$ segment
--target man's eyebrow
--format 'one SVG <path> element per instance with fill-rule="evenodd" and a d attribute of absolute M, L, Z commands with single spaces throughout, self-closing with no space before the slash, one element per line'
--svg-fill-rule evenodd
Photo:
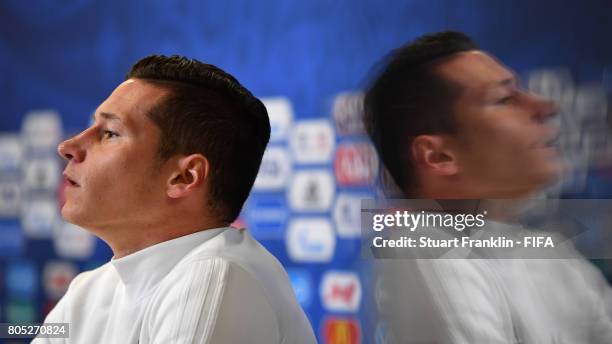
<path fill-rule="evenodd" d="M 121 121 L 121 118 L 117 115 L 112 113 L 104 112 L 100 112 L 96 114 L 95 114 L 92 116 L 94 121 L 96 120 L 96 116 L 98 115 L 103 118 L 105 119 L 112 120 L 116 120 Z"/>
<path fill-rule="evenodd" d="M 495 86 L 510 87 L 517 87 L 519 84 L 519 80 L 518 76 L 514 75 L 502 80 L 495 85 Z"/>

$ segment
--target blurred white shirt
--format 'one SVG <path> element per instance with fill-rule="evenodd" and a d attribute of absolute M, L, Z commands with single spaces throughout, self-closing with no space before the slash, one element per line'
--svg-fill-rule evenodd
<path fill-rule="evenodd" d="M 97 269 L 79 274 L 72 282 L 66 294 L 45 319 L 46 323 L 70 323 L 70 337 L 66 339 L 37 338 L 32 343 L 109 343 L 157 343 L 161 344 L 180 343 L 299 343 L 310 344 L 317 342 L 308 320 L 297 301 L 285 271 L 279 262 L 245 230 L 230 228 L 218 228 L 199 232 L 155 245 L 108 263 Z"/>
<path fill-rule="evenodd" d="M 392 334 L 399 343 L 482 344 L 612 344 L 612 321 L 608 313 L 610 288 L 600 272 L 589 262 L 578 254 L 569 243 L 555 251 L 560 257 L 576 257 L 571 259 L 494 259 L 467 259 L 468 255 L 474 256 L 471 250 L 453 249 L 440 259 L 413 259 L 406 257 L 379 261 L 380 277 L 377 287 L 378 306 L 382 318 L 389 323 Z M 499 234 L 518 235 L 523 228 L 497 223 Z M 496 250 L 482 250 L 486 257 L 495 258 Z"/>

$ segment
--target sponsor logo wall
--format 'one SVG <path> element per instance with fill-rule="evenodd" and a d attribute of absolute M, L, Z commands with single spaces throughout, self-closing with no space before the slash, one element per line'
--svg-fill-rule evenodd
<path fill-rule="evenodd" d="M 361 270 L 365 264 L 359 262 L 360 200 L 374 197 L 373 187 L 378 171 L 378 159 L 372 146 L 368 144 L 361 120 L 363 94 L 358 92 L 339 93 L 334 99 L 326 116 L 304 119 L 295 115 L 290 100 L 279 97 L 262 99 L 269 112 L 272 131 L 270 144 L 266 152 L 252 193 L 241 214 L 240 223 L 250 229 L 281 261 L 286 268 L 298 300 L 307 313 L 320 341 L 324 343 L 364 343 L 361 324 L 363 297 Z"/>

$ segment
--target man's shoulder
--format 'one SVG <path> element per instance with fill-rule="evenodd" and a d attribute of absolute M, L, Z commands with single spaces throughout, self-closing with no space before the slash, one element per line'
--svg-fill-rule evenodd
<path fill-rule="evenodd" d="M 243 328 L 244 336 L 251 330 L 253 335 L 265 329 L 265 337 L 277 338 L 272 342 L 279 342 L 281 338 L 314 337 L 307 319 L 296 300 L 288 278 L 282 267 L 276 273 L 276 266 L 264 269 L 258 268 L 226 255 L 200 256 L 196 255 L 182 262 L 169 274 L 159 287 L 152 300 L 153 309 L 158 310 L 155 314 L 172 314 L 178 310 L 189 309 L 188 313 L 201 314 L 207 319 L 215 319 L 215 334 L 224 338 L 236 330 L 235 323 L 251 323 L 251 325 Z M 312 342 L 305 339 L 304 342 Z"/>
<path fill-rule="evenodd" d="M 180 279 L 187 278 L 194 273 L 203 269 L 211 269 L 220 273 L 224 271 L 228 274 L 238 274 L 245 275 L 244 278 L 249 278 L 255 283 L 264 284 L 269 280 L 288 279 L 285 270 L 277 259 L 245 230 L 229 229 L 200 245 L 187 254 L 174 268 L 169 277 L 175 277 Z"/>
<path fill-rule="evenodd" d="M 171 288 L 175 293 L 188 283 L 192 283 L 194 276 L 209 276 L 211 283 L 221 284 L 235 291 L 241 290 L 260 293 L 258 297 L 271 303 L 273 308 L 277 308 L 279 302 L 288 302 L 288 298 L 294 298 L 293 290 L 286 271 L 277 259 L 245 230 L 232 229 L 226 230 L 205 242 L 188 253 L 172 270 L 165 279 L 163 289 Z M 248 281 L 235 286 L 237 280 Z"/>
<path fill-rule="evenodd" d="M 180 261 L 176 266 L 189 265 L 197 261 L 203 261 L 216 258 L 242 268 L 249 272 L 258 274 L 263 273 L 276 273 L 285 274 L 281 264 L 271 253 L 254 238 L 250 234 L 248 230 L 230 228 L 203 243 L 195 248 Z"/>
<path fill-rule="evenodd" d="M 269 300 L 255 275 L 244 270 L 240 265 L 225 257 L 217 256 L 210 256 L 206 257 L 195 257 L 181 262 L 165 277 L 157 287 L 150 301 L 153 309 L 164 310 L 156 314 L 167 314 L 184 309 L 205 307 L 201 309 L 193 309 L 193 313 L 208 312 L 216 313 L 232 304 L 233 300 L 241 300 L 248 295 L 250 299 L 255 299 L 267 305 Z"/>

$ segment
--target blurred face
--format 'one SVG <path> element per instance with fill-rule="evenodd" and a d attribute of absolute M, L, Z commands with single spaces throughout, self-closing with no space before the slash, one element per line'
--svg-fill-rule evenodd
<path fill-rule="evenodd" d="M 551 182 L 563 172 L 564 166 L 555 143 L 559 131 L 550 121 L 555 109 L 553 104 L 521 90 L 514 74 L 489 55 L 477 50 L 460 54 L 439 66 L 437 71 L 446 79 L 459 86 L 461 91 L 454 106 L 454 113 L 459 124 L 458 134 L 450 138 L 451 146 L 456 157 L 459 173 L 475 197 L 492 198 L 514 197 L 534 192 Z"/>
<path fill-rule="evenodd" d="M 89 229 L 104 229 L 134 225 L 146 225 L 153 215 L 152 209 L 165 200 L 165 180 L 156 163 L 156 155 L 160 133 L 159 129 L 147 117 L 145 113 L 164 96 L 164 91 L 140 80 L 131 79 L 118 86 L 108 98 L 96 110 L 94 124 L 76 136 L 60 144 L 58 148 L 58 153 L 68 161 L 64 174 L 69 184 L 65 190 L 65 203 L 61 211 L 64 218 L 68 221 Z"/>

